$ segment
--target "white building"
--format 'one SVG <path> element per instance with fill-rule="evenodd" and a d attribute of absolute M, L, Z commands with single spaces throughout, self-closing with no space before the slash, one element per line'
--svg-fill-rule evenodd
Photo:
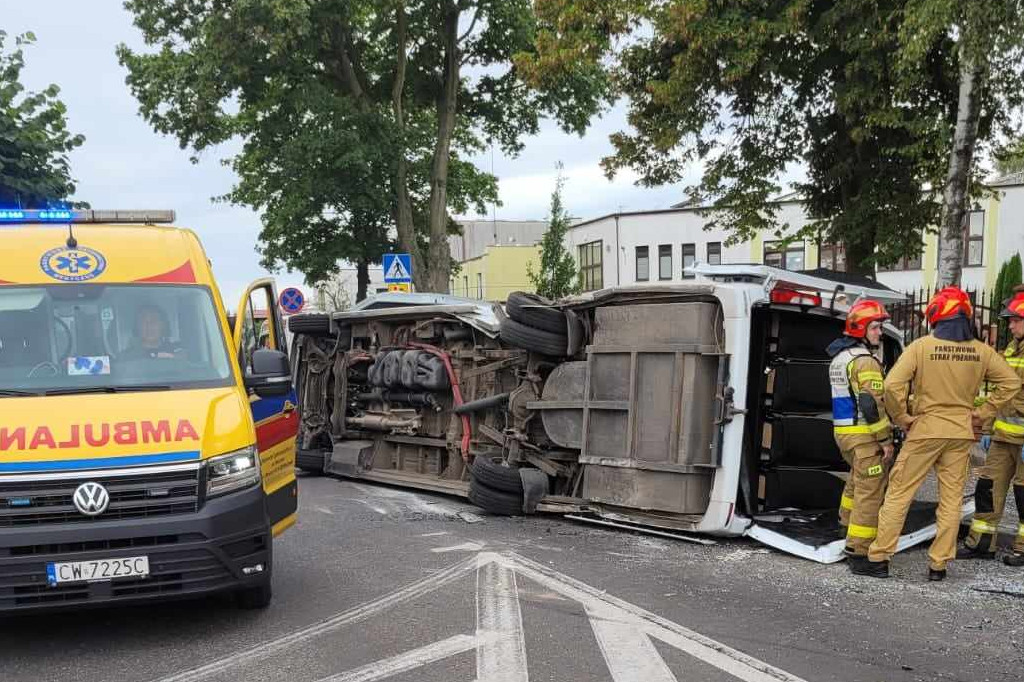
<path fill-rule="evenodd" d="M 844 271 L 846 267 L 843 249 L 806 241 L 793 242 L 784 248 L 773 237 L 761 235 L 747 242 L 726 247 L 727 235 L 722 229 L 704 230 L 707 220 L 697 207 L 681 206 L 669 209 L 612 214 L 574 224 L 566 236 L 567 247 L 577 258 L 586 290 L 644 282 L 680 282 L 688 278 L 683 269 L 696 262 L 715 263 L 762 263 L 793 270 L 823 268 Z M 992 195 L 973 202 L 965 242 L 965 263 L 961 284 L 968 289 L 992 288 L 1001 265 L 1016 253 L 1024 253 L 1024 172 L 991 182 Z M 925 237 L 921 257 L 904 261 L 876 274 L 880 282 L 900 292 L 935 286 L 938 262 L 937 235 L 930 234 Z M 809 222 L 798 196 L 791 194 L 778 198 L 780 224 L 788 223 L 795 232 Z"/>

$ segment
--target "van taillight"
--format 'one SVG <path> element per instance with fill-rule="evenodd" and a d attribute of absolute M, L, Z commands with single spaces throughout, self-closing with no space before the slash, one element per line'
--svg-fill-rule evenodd
<path fill-rule="evenodd" d="M 787 289 L 774 289 L 770 295 L 770 300 L 774 303 L 787 304 L 803 306 L 821 306 L 822 302 L 821 296 L 814 294 Z"/>

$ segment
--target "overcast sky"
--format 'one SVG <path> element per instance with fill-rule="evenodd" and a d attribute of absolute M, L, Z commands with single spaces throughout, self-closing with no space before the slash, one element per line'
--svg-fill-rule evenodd
<path fill-rule="evenodd" d="M 72 155 L 72 171 L 79 184 L 76 199 L 88 201 L 94 209 L 175 209 L 179 224 L 193 228 L 201 235 L 228 306 L 234 308 L 247 282 L 266 273 L 260 267 L 255 249 L 259 228 L 259 217 L 249 209 L 211 202 L 211 197 L 228 192 L 234 181 L 233 173 L 219 163 L 231 150 L 207 153 L 198 165 L 191 164 L 174 139 L 157 135 L 137 113 L 137 104 L 124 83 L 125 73 L 113 53 L 119 41 L 141 48 L 142 40 L 120 0 L 0 0 L 3 9 L 0 27 L 8 33 L 8 48 L 13 44 L 13 36 L 26 31 L 35 32 L 38 42 L 27 49 L 23 82 L 29 90 L 38 90 L 53 82 L 60 85 L 72 132 L 85 134 L 85 144 Z M 564 197 L 567 210 L 576 217 L 589 218 L 616 211 L 666 207 L 682 199 L 682 187 L 638 188 L 625 173 L 612 182 L 605 180 L 597 162 L 611 150 L 608 134 L 624 127 L 624 109 L 618 107 L 594 125 L 585 138 L 566 135 L 547 122 L 538 136 L 529 139 L 519 158 L 506 159 L 496 150 L 492 166 L 499 179 L 502 205 L 495 210 L 497 219 L 544 219 L 554 184 L 556 162 L 563 161 L 567 180 Z M 301 273 L 277 273 L 279 286 L 302 285 Z M 487 171 L 492 165 L 490 153 L 476 160 Z"/>

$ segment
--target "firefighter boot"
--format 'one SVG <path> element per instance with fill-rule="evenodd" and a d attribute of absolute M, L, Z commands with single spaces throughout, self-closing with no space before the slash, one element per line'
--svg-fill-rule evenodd
<path fill-rule="evenodd" d="M 1002 502 L 1002 496 L 993 492 L 997 482 L 991 478 L 983 476 L 976 481 L 975 494 L 976 511 L 970 527 L 970 531 L 963 546 L 959 548 L 956 555 L 956 559 L 973 559 L 990 560 L 995 558 L 995 542 L 1001 508 L 999 514 L 995 510 L 995 498 Z M 998 455 L 996 449 L 990 449 L 990 461 L 986 463 L 989 469 L 994 468 L 992 460 Z"/>
<path fill-rule="evenodd" d="M 996 555 L 994 549 L 986 549 L 992 546 L 991 540 L 987 541 L 983 539 L 977 547 L 971 547 L 966 544 L 959 548 L 956 555 L 956 559 L 963 560 L 977 559 L 982 560 L 994 560 Z M 994 536 L 988 534 L 988 537 L 994 539 Z"/>
<path fill-rule="evenodd" d="M 929 568 L 928 577 L 928 581 L 941 581 L 945 579 L 947 575 L 947 569 L 937 569 Z"/>
<path fill-rule="evenodd" d="M 1014 481 L 1013 491 L 1020 521 L 1018 527 L 1018 531 L 1014 541 L 1012 553 L 1004 557 L 1003 561 L 1007 566 L 1018 567 L 1024 567 L 1024 486 L 1017 483 L 1021 477 L 1024 466 L 1019 465 L 1017 475 Z"/>
<path fill-rule="evenodd" d="M 858 561 L 850 564 L 851 573 L 877 578 L 889 578 L 889 561 L 871 561 L 864 556 Z"/>

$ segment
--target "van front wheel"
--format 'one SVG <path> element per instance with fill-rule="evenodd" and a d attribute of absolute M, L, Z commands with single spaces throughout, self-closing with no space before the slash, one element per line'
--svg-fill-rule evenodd
<path fill-rule="evenodd" d="M 267 608 L 270 604 L 272 600 L 272 584 L 269 576 L 264 582 L 256 586 L 243 589 L 236 593 L 237 604 L 242 608 L 249 610 L 259 610 Z"/>

